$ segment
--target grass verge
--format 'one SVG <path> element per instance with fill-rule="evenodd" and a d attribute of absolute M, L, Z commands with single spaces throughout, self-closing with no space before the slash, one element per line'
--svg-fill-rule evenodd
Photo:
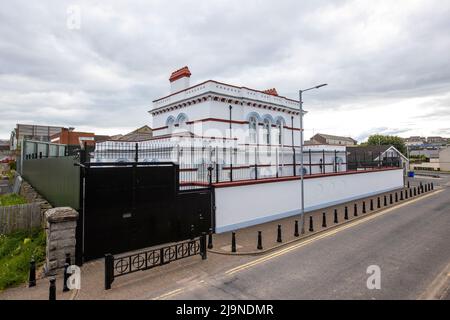
<path fill-rule="evenodd" d="M 37 267 L 42 265 L 45 259 L 45 248 L 46 238 L 45 231 L 41 228 L 36 228 L 31 231 L 18 231 L 8 235 L 0 235 L 0 291 L 1 291 L 9 287 L 18 285 L 27 281 L 29 273 L 29 263 L 32 257 L 34 257 Z"/>

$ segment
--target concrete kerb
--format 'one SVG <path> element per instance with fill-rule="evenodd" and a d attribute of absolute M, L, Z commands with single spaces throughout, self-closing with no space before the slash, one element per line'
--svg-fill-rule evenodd
<path fill-rule="evenodd" d="M 359 215 L 348 220 L 342 220 L 345 222 L 340 222 L 329 227 L 322 229 L 318 231 L 306 233 L 294 239 L 271 247 L 266 249 L 250 251 L 242 252 L 232 252 L 220 251 L 213 249 L 208 249 L 208 252 L 215 254 L 223 255 L 238 256 L 257 256 L 265 254 L 294 243 L 301 242 L 319 234 L 338 228 L 342 226 L 365 218 L 369 216 L 380 214 L 386 211 L 405 204 L 416 200 L 420 198 L 427 197 L 439 192 L 443 190 L 439 186 L 438 188 L 434 187 L 436 188 L 431 192 L 423 193 L 417 196 L 403 201 L 391 206 L 378 210 Z"/>

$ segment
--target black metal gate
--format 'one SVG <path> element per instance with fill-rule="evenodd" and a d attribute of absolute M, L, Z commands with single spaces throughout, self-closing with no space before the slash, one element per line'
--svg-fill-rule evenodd
<path fill-rule="evenodd" d="M 105 253 L 115 254 L 166 243 L 175 242 L 193 238 L 208 232 L 212 227 L 212 200 L 210 188 L 181 191 L 179 185 L 179 167 L 173 163 L 89 163 L 82 165 L 81 176 L 81 195 L 79 228 L 77 232 L 77 256 L 82 256 L 82 261 L 86 261 L 96 258 L 103 257 Z"/>

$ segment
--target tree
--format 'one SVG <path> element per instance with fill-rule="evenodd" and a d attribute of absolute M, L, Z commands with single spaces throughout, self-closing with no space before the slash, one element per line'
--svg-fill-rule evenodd
<path fill-rule="evenodd" d="M 369 136 L 367 143 L 367 145 L 391 145 L 393 146 L 402 153 L 405 154 L 406 152 L 406 147 L 404 142 L 403 139 L 397 136 L 393 136 L 376 134 L 374 135 Z"/>

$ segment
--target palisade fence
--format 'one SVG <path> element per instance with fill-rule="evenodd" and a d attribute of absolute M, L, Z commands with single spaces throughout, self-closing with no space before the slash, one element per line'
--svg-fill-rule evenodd
<path fill-rule="evenodd" d="M 80 180 L 80 168 L 75 165 L 78 161 L 77 157 L 72 155 L 67 155 L 68 146 L 64 145 L 37 141 L 32 141 L 24 140 L 22 146 L 23 146 L 20 171 L 23 178 L 32 185 L 34 189 L 54 206 L 70 206 L 76 210 L 79 208 Z"/>
<path fill-rule="evenodd" d="M 284 177 L 300 176 L 300 168 L 301 154 L 299 148 L 276 146 L 266 146 L 262 145 L 252 146 L 247 145 L 242 147 L 189 144 L 175 144 L 145 141 L 141 142 L 123 142 L 109 141 L 96 144 L 95 149 L 90 152 L 87 161 L 94 162 L 114 163 L 119 162 L 145 162 L 173 162 L 179 164 L 180 172 L 180 185 L 186 188 L 192 188 L 204 186 L 210 182 L 214 183 Z M 367 155 L 367 161 L 363 163 L 360 159 L 353 163 L 347 163 L 347 155 L 345 150 L 312 150 L 305 150 L 303 155 L 304 169 L 304 175 L 308 175 L 345 172 L 350 167 L 354 170 L 398 166 L 394 161 L 387 161 L 380 155 Z M 211 182 L 209 176 L 209 171 L 211 171 Z"/>
<path fill-rule="evenodd" d="M 42 219 L 40 207 L 39 203 L 28 203 L 26 204 L 17 205 L 9 206 L 0 206 L 0 234 L 8 234 L 15 231 L 20 230 L 30 230 L 35 227 L 40 227 L 42 223 Z"/>

